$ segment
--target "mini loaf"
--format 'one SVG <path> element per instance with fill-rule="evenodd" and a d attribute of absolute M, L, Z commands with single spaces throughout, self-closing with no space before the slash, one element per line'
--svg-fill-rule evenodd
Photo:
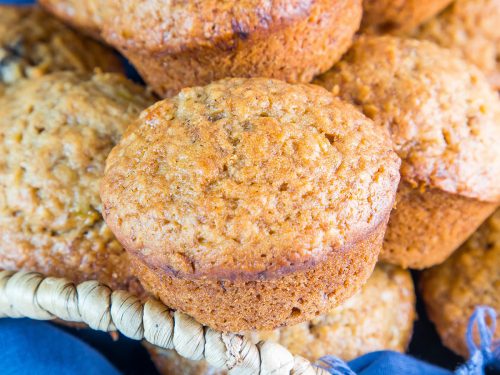
<path fill-rule="evenodd" d="M 279 326 L 299 323 L 329 311 L 349 297 L 367 280 L 375 264 L 399 180 L 399 160 L 393 151 L 387 134 L 351 106 L 339 100 L 322 88 L 310 85 L 294 85 L 271 79 L 224 79 L 204 87 L 185 89 L 176 97 L 158 103 L 143 112 L 108 158 L 101 188 L 105 220 L 123 245 L 131 253 L 135 272 L 148 290 L 168 305 L 187 313 L 202 323 L 219 330 L 236 332 L 252 329 L 273 329 Z"/>
<path fill-rule="evenodd" d="M 350 360 L 367 353 L 379 350 L 391 350 L 404 352 L 410 340 L 415 316 L 415 295 L 410 272 L 392 266 L 377 265 L 371 277 L 359 292 L 329 313 L 300 324 L 271 331 L 257 331 L 244 333 L 246 337 L 255 343 L 264 340 L 277 342 L 287 348 L 292 354 L 301 356 L 313 362 L 326 355 L 334 355 L 346 361 Z M 204 375 L 225 374 L 226 372 L 213 368 L 205 361 L 194 361 L 183 358 L 171 350 L 164 350 L 151 345 L 146 345 L 159 372 L 163 375 Z"/>
<path fill-rule="evenodd" d="M 362 30 L 369 33 L 400 33 L 410 31 L 422 23 L 431 18 L 445 8 L 453 0 L 363 0 L 363 5 Z"/>
<path fill-rule="evenodd" d="M 382 260 L 405 267 L 424 268 L 443 262 L 493 211 L 500 200 L 500 149 L 497 142 L 500 136 L 500 103 L 497 93 L 491 89 L 482 73 L 475 67 L 463 61 L 450 51 L 429 42 L 387 37 L 361 37 L 345 58 L 330 71 L 316 81 L 356 105 L 377 124 L 391 133 L 394 149 L 402 159 L 401 178 L 395 209 L 391 216 L 381 255 Z"/>
<path fill-rule="evenodd" d="M 461 248 L 449 259 L 441 265 L 424 272 L 421 281 L 422 295 L 430 318 L 435 324 L 438 332 L 444 344 L 457 353 L 465 357 L 468 355 L 468 351 L 465 338 L 469 318 L 474 311 L 476 306 L 490 306 L 500 313 L 500 210 L 497 210 Z M 494 337 L 495 341 L 500 339 L 500 332 L 497 328 Z M 497 327 L 500 323 L 500 319 L 497 315 Z"/>
<path fill-rule="evenodd" d="M 141 75 L 160 95 L 171 96 L 184 87 L 203 85 L 215 80 L 227 77 L 271 77 L 293 82 L 309 82 L 315 75 L 325 71 L 333 65 L 350 46 L 354 34 L 359 27 L 362 11 L 361 0 L 243 0 L 194 0 L 171 2 L 156 0 L 138 2 L 134 0 L 112 1 L 99 5 L 100 1 L 43 0 L 42 4 L 59 16 L 71 23 L 93 33 L 99 32 L 102 38 L 122 52 L 135 66 Z"/>
<path fill-rule="evenodd" d="M 122 68 L 118 56 L 112 51 L 92 40 L 78 34 L 47 13 L 36 7 L 0 6 L 0 86 L 9 85 L 23 78 L 36 78 L 48 73 L 60 71 L 92 72 L 97 68 L 103 71 L 120 72 Z"/>
<path fill-rule="evenodd" d="M 414 38 L 430 40 L 444 47 L 452 49 L 460 54 L 463 58 L 479 67 L 486 75 L 491 85 L 496 89 L 500 89 L 500 26 L 500 0 L 455 0 L 448 8 L 437 17 L 430 20 L 416 30 L 413 34 Z"/>
<path fill-rule="evenodd" d="M 0 98 L 0 232 L 0 269 L 37 271 L 47 276 L 65 277 L 74 282 L 97 279 L 113 288 L 129 288 L 135 285 L 129 271 L 125 252 L 101 218 L 101 204 L 98 192 L 107 154 L 118 141 L 126 127 L 151 101 L 142 88 L 131 83 L 118 74 L 101 74 L 93 75 L 64 72 L 50 74 L 37 79 L 25 80 L 8 87 Z"/>

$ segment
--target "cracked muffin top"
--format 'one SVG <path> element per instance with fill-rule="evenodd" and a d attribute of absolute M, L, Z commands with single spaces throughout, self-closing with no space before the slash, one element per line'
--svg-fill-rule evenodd
<path fill-rule="evenodd" d="M 474 66 L 465 62 L 453 53 L 430 42 L 384 36 L 380 37 L 361 37 L 346 56 L 328 72 L 315 81 L 357 106 L 377 124 L 390 131 L 395 149 L 402 160 L 401 177 L 409 183 L 423 187 L 439 188 L 444 191 L 486 201 L 500 201 L 500 149 L 497 142 L 500 136 L 500 103 L 497 93 L 492 90 L 482 73 Z"/>
<path fill-rule="evenodd" d="M 469 355 L 465 339 L 465 335 L 469 318 L 476 306 L 481 305 L 489 306 L 500 311 L 500 210 L 497 210 L 470 238 L 465 244 L 444 263 L 423 273 L 422 284 L 423 296 L 432 319 L 436 325 L 441 337 L 445 344 L 458 353 L 464 356 Z M 500 333 L 498 329 L 495 338 L 500 338 Z M 498 317 L 496 322 L 500 324 L 500 320 Z"/>
<path fill-rule="evenodd" d="M 332 249 L 346 248 L 364 238 L 387 219 L 399 179 L 399 161 L 386 134 L 352 106 L 341 101 L 322 88 L 311 85 L 293 85 L 271 79 L 224 79 L 204 87 L 185 88 L 177 97 L 159 102 L 143 112 L 108 158 L 101 190 L 105 219 L 122 244 L 150 266 L 187 277 L 242 278 L 270 277 L 305 268 L 327 256 Z"/>
<path fill-rule="evenodd" d="M 252 38 L 254 34 L 265 33 L 281 28 L 292 22 L 309 18 L 312 9 L 318 1 L 308 0 L 206 0 L 173 1 L 155 0 L 140 2 L 133 0 L 114 1 L 98 8 L 103 35 L 107 41 L 115 45 L 130 49 L 153 52 L 167 52 L 174 53 L 188 50 L 194 47 L 215 45 L 222 50 L 231 48 L 235 40 Z M 346 8 L 352 6 L 350 0 L 334 0 L 332 6 Z M 50 0 L 44 0 L 50 4 Z M 94 18 L 95 12 L 91 12 Z"/>
<path fill-rule="evenodd" d="M 0 6 L 0 85 L 7 85 L 24 78 L 36 78 L 48 73 L 60 71 L 92 72 L 96 68 L 106 71 L 120 72 L 122 68 L 118 57 L 109 49 L 90 39 L 76 33 L 48 14 L 36 7 Z"/>
<path fill-rule="evenodd" d="M 107 154 L 118 141 L 128 124 L 151 102 L 142 88 L 131 83 L 122 76 L 115 74 L 98 74 L 93 76 L 68 72 L 47 75 L 37 79 L 22 81 L 7 88 L 0 101 L 0 268 L 17 270 L 22 269 L 37 271 L 52 276 L 63 276 L 77 282 L 93 278 L 112 286 L 122 286 L 128 276 L 125 272 L 124 251 L 101 217 L 101 204 L 98 192 Z"/>
<path fill-rule="evenodd" d="M 438 16 L 428 21 L 414 32 L 414 37 L 432 41 L 444 47 L 453 49 L 460 54 L 463 58 L 479 67 L 483 71 L 494 88 L 500 89 L 500 27 L 500 0 L 455 0 L 447 9 Z"/>

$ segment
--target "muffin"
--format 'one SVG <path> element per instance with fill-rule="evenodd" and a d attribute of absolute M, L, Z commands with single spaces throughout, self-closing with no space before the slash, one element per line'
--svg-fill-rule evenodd
<path fill-rule="evenodd" d="M 271 331 L 248 332 L 244 335 L 255 343 L 264 340 L 276 341 L 290 350 L 292 354 L 301 356 L 313 362 L 328 354 L 335 355 L 346 361 L 350 360 L 367 353 L 379 350 L 391 350 L 403 352 L 410 340 L 415 314 L 415 297 L 410 272 L 392 266 L 378 265 L 370 278 L 360 292 L 329 313 L 300 324 Z M 171 375 L 224 374 L 224 371 L 214 369 L 205 361 L 193 361 L 183 358 L 171 350 L 164 350 L 151 345 L 146 345 L 160 374 Z"/>
<path fill-rule="evenodd" d="M 363 4 L 362 31 L 370 33 L 398 33 L 407 32 L 412 30 L 419 25 L 437 14 L 453 1 L 451 0 L 363 0 Z"/>
<path fill-rule="evenodd" d="M 49 73 L 60 71 L 73 71 L 83 73 L 91 73 L 97 68 L 103 71 L 120 72 L 122 68 L 119 58 L 114 52 L 94 41 L 76 33 L 48 14 L 36 7 L 0 6 L 0 91 L 6 86 L 24 78 L 36 78 Z"/>
<path fill-rule="evenodd" d="M 122 244 L 131 254 L 135 272 L 147 290 L 161 299 L 167 305 L 191 315 L 201 323 L 222 331 L 238 332 L 253 329 L 272 329 L 309 320 L 332 309 L 354 293 L 369 277 L 376 261 L 399 179 L 399 160 L 392 150 L 389 136 L 352 106 L 339 100 L 320 87 L 262 78 L 248 79 L 224 79 L 206 86 L 182 90 L 178 96 L 158 103 L 144 111 L 109 155 L 101 188 L 105 220 Z"/>
<path fill-rule="evenodd" d="M 122 76 L 112 73 L 91 75 L 83 73 L 61 72 L 30 80 L 24 80 L 8 87 L 0 98 L 0 231 L 2 238 L 0 245 L 0 269 L 37 271 L 47 276 L 65 277 L 75 282 L 96 279 L 114 288 L 127 288 L 133 280 L 129 272 L 126 253 L 102 220 L 99 185 L 107 154 L 118 140 L 126 127 L 151 101 L 142 88 L 131 83 Z"/>
<path fill-rule="evenodd" d="M 384 36 L 384 37 L 361 37 L 342 61 L 316 81 L 356 105 L 379 126 L 388 130 L 392 137 L 394 149 L 402 159 L 401 178 L 395 209 L 391 215 L 380 260 L 406 267 L 421 269 L 443 262 L 494 210 L 500 200 L 500 149 L 497 144 L 500 133 L 500 103 L 497 93 L 491 89 L 482 73 L 475 67 L 463 61 L 453 53 L 430 42 Z"/>
<path fill-rule="evenodd" d="M 415 38 L 429 40 L 447 48 L 450 48 L 459 53 L 463 58 L 479 67 L 486 75 L 494 89 L 500 90 L 500 27 L 500 0 L 456 0 L 443 12 L 437 17 L 429 21 L 416 30 L 413 34 Z"/>
<path fill-rule="evenodd" d="M 429 317 L 433 321 L 444 344 L 458 354 L 467 357 L 468 351 L 465 339 L 468 321 L 476 306 L 483 305 L 489 306 L 500 312 L 500 210 L 497 210 L 461 248 L 449 259 L 445 263 L 424 272 L 421 281 L 422 294 Z M 494 338 L 500 340 L 500 332 L 497 328 Z M 500 318 L 497 316 L 497 325 L 500 324 Z"/>
<path fill-rule="evenodd" d="M 150 1 L 141 3 L 134 0 L 112 1 L 101 7 L 96 0 L 82 4 L 74 0 L 45 0 L 41 2 L 56 14 L 88 31 L 99 29 L 103 39 L 121 51 L 135 66 L 143 78 L 161 96 L 171 96 L 184 87 L 202 85 L 227 77 L 267 77 L 281 79 L 291 82 L 310 82 L 315 75 L 325 71 L 332 66 L 351 45 L 353 36 L 359 27 L 362 10 L 361 0 L 321 0 L 315 1 L 289 0 L 251 0 L 239 1 L 193 0 L 178 2 Z"/>

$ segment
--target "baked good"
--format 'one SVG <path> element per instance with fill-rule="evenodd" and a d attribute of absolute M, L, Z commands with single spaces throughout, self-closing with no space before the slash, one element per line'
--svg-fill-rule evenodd
<path fill-rule="evenodd" d="M 431 18 L 445 8 L 453 0 L 363 0 L 363 4 L 362 31 L 369 33 L 389 33 L 396 34 L 410 31 L 422 23 Z"/>
<path fill-rule="evenodd" d="M 500 89 L 500 27 L 500 0 L 455 0 L 447 9 L 438 16 L 430 20 L 417 29 L 413 34 L 414 38 L 430 40 L 446 48 L 450 48 L 459 53 L 463 58 L 479 67 L 486 75 L 488 79 L 495 89 Z"/>
<path fill-rule="evenodd" d="M 101 204 L 99 196 L 99 184 L 107 154 L 118 140 L 126 127 L 150 101 L 143 88 L 133 84 L 118 74 L 97 74 L 92 76 L 84 73 L 60 72 L 29 80 L 24 80 L 8 87 L 0 98 L 0 231 L 2 238 L 0 245 L 0 269 L 37 271 L 49 276 L 65 277 L 75 282 L 96 279 L 114 288 L 126 288 L 133 279 L 129 273 L 126 254 L 101 217 Z"/>
<path fill-rule="evenodd" d="M 424 272 L 421 279 L 421 286 L 422 294 L 429 317 L 433 321 L 444 344 L 451 349 L 462 356 L 467 357 L 468 353 L 465 337 L 468 321 L 476 306 L 483 305 L 490 306 L 498 312 L 500 311 L 500 210 L 497 210 L 471 237 L 464 245 L 443 264 Z M 494 338 L 500 340 L 500 332 L 497 328 Z M 500 318 L 497 316 L 497 327 L 500 322 Z"/>
<path fill-rule="evenodd" d="M 244 335 L 256 344 L 261 340 L 270 340 L 279 343 L 289 349 L 292 354 L 301 356 L 313 362 L 328 354 L 335 355 L 346 361 L 350 360 L 367 353 L 379 350 L 391 350 L 404 352 L 411 336 L 415 314 L 415 295 L 410 273 L 397 267 L 379 264 L 360 292 L 329 313 L 309 321 L 271 331 L 248 332 Z M 191 361 L 183 358 L 171 350 L 164 350 L 151 345 L 146 345 L 160 374 L 179 375 L 197 375 L 220 374 L 224 373 L 213 368 L 205 361 Z"/>
<path fill-rule="evenodd" d="M 500 103 L 497 93 L 491 89 L 482 73 L 475 67 L 463 61 L 450 51 L 429 42 L 385 36 L 361 37 L 343 60 L 330 71 L 318 79 L 318 83 L 336 92 L 343 98 L 355 104 L 377 124 L 391 132 L 394 149 L 402 159 L 401 182 L 396 200 L 396 208 L 391 215 L 380 260 L 411 268 L 425 268 L 442 262 L 490 215 L 500 200 L 500 149 L 496 143 L 500 133 Z"/>
<path fill-rule="evenodd" d="M 101 188 L 105 220 L 119 240 L 132 255 L 135 271 L 147 290 L 158 297 L 167 305 L 187 313 L 202 323 L 219 330 L 236 332 L 253 329 L 269 329 L 301 322 L 328 311 L 353 294 L 369 277 L 376 261 L 399 179 L 399 160 L 393 151 L 388 135 L 350 105 L 342 102 L 320 87 L 262 78 L 248 79 L 223 79 L 207 86 L 185 89 L 176 97 L 158 103 L 144 111 L 109 155 Z"/>
<path fill-rule="evenodd" d="M 23 78 L 36 78 L 48 73 L 61 71 L 91 72 L 97 68 L 104 71 L 121 72 L 122 68 L 119 58 L 114 52 L 94 41 L 78 34 L 64 25 L 59 21 L 35 6 L 12 6 L 0 5 L 0 86 L 11 84 Z"/>
<path fill-rule="evenodd" d="M 132 62 L 146 82 L 161 96 L 171 96 L 184 87 L 203 85 L 215 80 L 230 77 L 267 77 L 281 79 L 291 82 L 310 82 L 315 75 L 325 71 L 333 65 L 350 46 L 354 34 L 359 27 L 362 11 L 361 0 L 321 0 L 315 1 L 289 0 L 226 0 L 196 0 L 169 2 L 154 0 L 139 2 L 134 0 L 108 1 L 101 5 L 99 0 L 81 2 L 74 0 L 43 0 L 42 4 L 75 25 L 80 25 L 86 30 L 100 29 L 101 37 L 119 50 Z"/>

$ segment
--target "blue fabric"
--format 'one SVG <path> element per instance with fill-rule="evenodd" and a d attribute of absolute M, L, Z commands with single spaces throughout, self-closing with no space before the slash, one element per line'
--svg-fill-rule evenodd
<path fill-rule="evenodd" d="M 119 375 L 118 371 L 97 351 L 82 341 L 48 323 L 26 319 L 0 319 L 0 373 L 4 375 L 31 375 L 35 374 L 42 375 L 66 375 L 70 374 L 79 375 Z"/>

